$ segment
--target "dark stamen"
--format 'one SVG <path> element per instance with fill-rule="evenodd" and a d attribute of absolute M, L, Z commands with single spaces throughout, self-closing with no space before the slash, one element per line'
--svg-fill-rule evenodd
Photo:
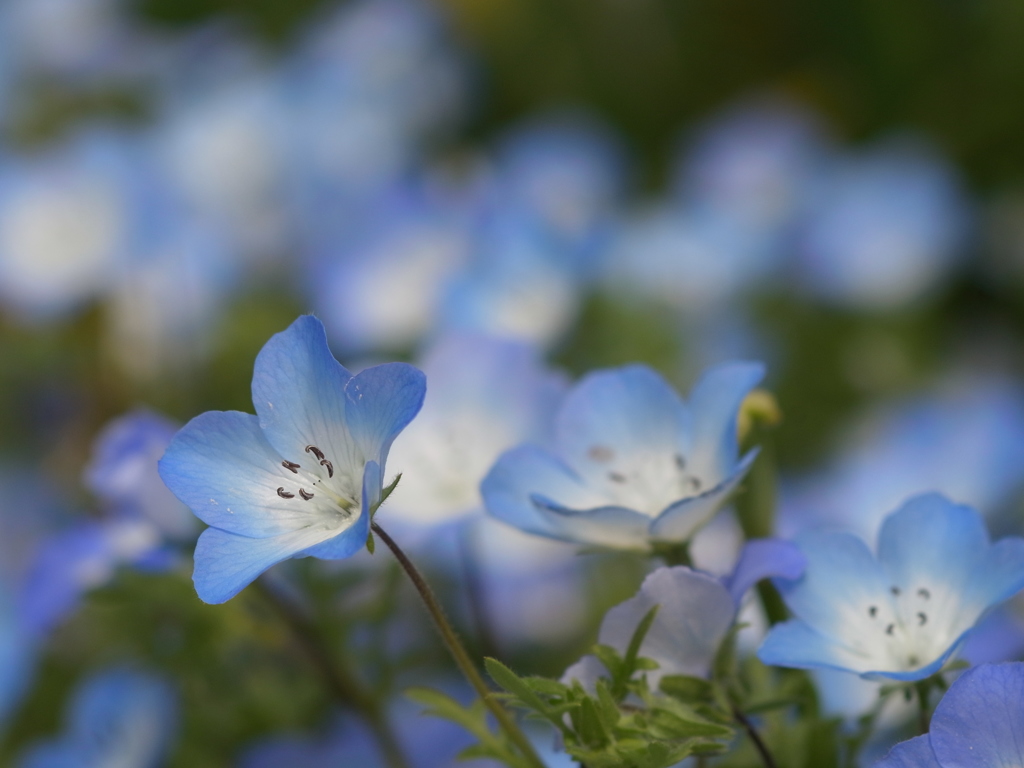
<path fill-rule="evenodd" d="M 593 445 L 588 451 L 588 456 L 593 460 L 599 462 L 606 463 L 610 461 L 614 458 L 614 451 L 609 447 L 602 445 Z"/>
<path fill-rule="evenodd" d="M 305 500 L 311 500 L 314 496 L 314 494 L 305 490 L 300 488 L 299 491 L 299 495 Z"/>
<path fill-rule="evenodd" d="M 897 587 L 896 586 L 892 586 L 890 590 L 891 592 L 894 596 L 898 596 L 901 594 L 901 590 Z"/>
<path fill-rule="evenodd" d="M 674 458 L 675 459 L 675 463 L 678 469 L 681 470 L 685 469 L 686 463 L 685 458 L 680 454 L 676 454 Z"/>
<path fill-rule="evenodd" d="M 925 588 L 920 588 L 917 593 L 921 598 L 926 600 L 931 598 L 930 591 Z"/>
<path fill-rule="evenodd" d="M 919 626 L 923 626 L 927 621 L 927 615 L 923 612 L 918 612 L 917 615 L 919 622 Z"/>
<path fill-rule="evenodd" d="M 690 489 L 695 492 L 699 491 L 701 488 L 701 482 L 697 477 L 689 476 L 686 481 Z"/>
<path fill-rule="evenodd" d="M 889 624 L 886 628 L 885 633 L 890 636 L 894 634 L 894 624 Z"/>
<path fill-rule="evenodd" d="M 292 472 L 297 474 L 298 469 L 300 468 L 300 464 L 284 460 L 281 465 Z"/>
<path fill-rule="evenodd" d="M 617 472 L 612 471 L 607 473 L 607 477 L 611 480 L 618 483 L 625 483 L 627 478 L 623 475 Z"/>
<path fill-rule="evenodd" d="M 314 454 L 318 460 L 324 460 L 324 454 L 319 448 L 314 445 L 307 445 L 305 448 L 305 452 Z"/>
<path fill-rule="evenodd" d="M 870 606 L 868 611 L 869 615 L 871 618 L 875 618 L 877 616 L 878 610 L 877 606 Z"/>
<path fill-rule="evenodd" d="M 289 499 L 294 498 L 294 494 L 289 492 L 285 491 L 283 487 L 277 487 L 277 494 L 282 498 Z"/>
<path fill-rule="evenodd" d="M 333 465 L 330 461 L 326 459 L 322 459 L 319 464 L 326 467 L 328 472 L 329 477 L 333 478 Z"/>

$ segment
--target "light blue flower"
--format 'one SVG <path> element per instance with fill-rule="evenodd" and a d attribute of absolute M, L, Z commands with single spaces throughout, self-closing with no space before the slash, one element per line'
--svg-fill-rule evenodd
<path fill-rule="evenodd" d="M 0 586 L 0 733 L 2 733 L 8 716 L 23 694 L 32 675 L 35 664 L 36 645 L 25 631 L 13 601 L 7 593 L 5 587 Z"/>
<path fill-rule="evenodd" d="M 890 140 L 859 155 L 852 155 L 837 163 L 819 189 L 800 236 L 798 279 L 809 293 L 824 300 L 851 307 L 872 310 L 891 309 L 923 297 L 935 291 L 965 254 L 963 249 L 972 216 L 956 173 L 936 149 L 916 137 Z"/>
<path fill-rule="evenodd" d="M 367 541 L 371 510 L 381 499 L 385 463 L 392 441 L 418 412 L 425 393 L 425 376 L 408 364 L 396 363 L 374 366 L 353 376 L 332 357 L 321 322 L 305 315 L 269 340 L 256 359 L 252 390 L 256 414 L 211 411 L 194 418 L 178 434 L 159 463 L 160 475 L 175 495 L 209 526 L 196 546 L 194 579 L 199 597 L 209 603 L 225 602 L 273 564 L 291 557 L 345 558 L 357 552 Z"/>
<path fill-rule="evenodd" d="M 808 568 L 799 581 L 777 580 L 776 585 L 795 619 L 774 626 L 758 653 L 763 662 L 777 666 L 847 670 L 869 679 L 921 680 L 940 670 L 959 648 L 967 634 L 988 611 L 1024 587 L 1024 538 L 1010 537 L 991 544 L 981 516 L 972 508 L 954 504 L 940 494 L 926 494 L 912 498 L 884 521 L 879 534 L 877 560 L 861 539 L 846 533 L 807 533 L 796 540 L 808 559 Z"/>
<path fill-rule="evenodd" d="M 134 768 L 157 768 L 166 762 L 177 727 L 177 703 L 175 694 L 167 682 L 156 675 L 125 669 L 112 669 L 95 674 L 84 682 L 77 690 L 67 712 L 65 733 L 56 739 L 30 749 L 18 763 L 19 768 L 113 768 L 118 765 Z"/>
<path fill-rule="evenodd" d="M 739 459 L 736 420 L 741 401 L 764 375 L 763 365 L 753 363 L 732 363 L 708 370 L 695 387 L 688 404 L 655 372 L 641 364 L 590 373 L 569 392 L 556 418 L 555 451 L 528 444 L 503 453 L 480 486 L 488 511 L 506 522 L 533 533 L 559 539 L 615 548 L 642 549 L 654 542 L 685 542 L 728 501 L 756 457 L 755 450 Z"/>
<path fill-rule="evenodd" d="M 875 764 L 876 768 L 993 768 L 997 766 L 1015 766 L 1024 764 L 1024 664 L 1017 662 L 981 666 L 967 671 L 953 683 L 936 708 L 931 720 L 928 733 L 897 745 L 884 759 Z"/>
<path fill-rule="evenodd" d="M 797 547 L 788 542 L 769 539 L 748 541 L 732 574 L 724 580 L 684 566 L 657 569 L 646 577 L 638 594 L 608 611 L 601 624 L 598 642 L 612 647 L 624 655 L 639 623 L 655 605 L 659 609 L 639 649 L 639 656 L 654 660 L 658 665 L 657 669 L 644 672 L 652 689 L 657 689 L 662 677 L 669 675 L 707 676 L 718 649 L 735 620 L 745 593 L 761 579 L 772 577 L 798 578 L 807 562 Z M 577 680 L 588 690 L 594 691 L 597 677 L 607 677 L 608 672 L 597 657 L 587 655 L 567 670 L 562 680 Z"/>

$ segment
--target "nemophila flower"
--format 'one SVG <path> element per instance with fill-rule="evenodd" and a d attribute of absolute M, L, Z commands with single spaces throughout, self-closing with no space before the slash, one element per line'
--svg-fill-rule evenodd
<path fill-rule="evenodd" d="M 1024 765 L 1024 664 L 1017 662 L 980 666 L 969 670 L 954 682 L 937 706 L 931 720 L 928 733 L 898 745 L 882 760 L 875 764 L 875 768 L 988 768 Z"/>
<path fill-rule="evenodd" d="M 209 526 L 196 546 L 194 579 L 198 595 L 209 604 L 227 601 L 270 566 L 290 557 L 313 556 L 325 559 L 350 557 L 366 543 L 372 510 L 381 498 L 385 463 L 392 441 L 417 413 L 424 399 L 424 374 L 408 364 L 396 363 L 374 366 L 353 376 L 331 356 L 321 322 L 305 315 L 269 340 L 256 359 L 252 390 L 256 414 L 211 411 L 194 418 L 176 435 L 158 467 L 165 484 Z"/>
<path fill-rule="evenodd" d="M 639 649 L 639 656 L 656 661 L 658 668 L 644 672 L 652 689 L 656 690 L 664 675 L 707 676 L 718 649 L 735 620 L 745 593 L 761 579 L 772 577 L 797 578 L 803 571 L 807 560 L 795 546 L 787 542 L 765 539 L 748 542 L 733 573 L 724 579 L 683 566 L 656 569 L 645 579 L 638 594 L 608 611 L 601 624 L 598 642 L 625 654 L 639 623 L 654 606 L 660 607 Z M 594 690 L 597 678 L 609 675 L 598 657 L 587 655 L 567 670 L 562 680 L 577 680 L 589 690 Z"/>
<path fill-rule="evenodd" d="M 798 279 L 808 292 L 821 299 L 843 305 L 870 310 L 892 308 L 920 298 L 937 289 L 961 257 L 970 221 L 970 210 L 955 172 L 935 148 L 920 139 L 891 140 L 862 154 L 850 156 L 836 163 L 816 192 L 813 206 L 801 228 Z"/>
<path fill-rule="evenodd" d="M 177 727 L 177 703 L 175 694 L 168 683 L 156 675 L 124 669 L 113 669 L 94 674 L 78 688 L 68 708 L 65 733 L 56 739 L 31 748 L 16 764 L 21 768 L 107 768 L 111 766 L 131 766 L 135 768 L 157 768 L 166 762 Z"/>
<path fill-rule="evenodd" d="M 464 517 L 481 509 L 480 482 L 501 452 L 525 440 L 547 441 L 555 411 L 567 386 L 564 377 L 546 368 L 537 349 L 525 343 L 481 335 L 451 334 L 441 337 L 426 350 L 420 365 L 431 384 L 422 410 L 390 454 L 391 466 L 404 477 L 388 502 L 389 516 L 426 526 Z"/>
<path fill-rule="evenodd" d="M 730 363 L 707 371 L 695 387 L 687 404 L 658 374 L 645 366 L 635 365 L 589 373 L 568 394 L 556 418 L 554 451 L 528 444 L 503 453 L 480 486 L 488 511 L 506 522 L 533 533 L 559 539 L 614 548 L 641 549 L 658 542 L 685 542 L 728 501 L 752 464 L 756 451 L 739 458 L 736 418 L 742 400 L 764 375 L 763 365 L 753 363 Z"/>
<path fill-rule="evenodd" d="M 970 507 L 956 505 L 937 493 L 913 497 L 883 522 L 878 539 L 877 558 L 859 538 L 846 533 L 809 533 L 797 537 L 797 543 L 808 559 L 808 567 L 801 579 L 774 582 L 795 619 L 774 626 L 757 654 L 763 662 L 777 666 L 847 670 L 869 679 L 920 680 L 938 671 L 956 652 L 970 630 L 991 609 L 1024 587 L 1024 538 L 1010 537 L 991 544 L 981 516 Z"/>

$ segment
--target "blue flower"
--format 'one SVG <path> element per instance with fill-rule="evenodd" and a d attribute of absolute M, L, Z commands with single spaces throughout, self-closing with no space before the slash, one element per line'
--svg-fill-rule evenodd
<path fill-rule="evenodd" d="M 809 561 L 802 579 L 775 581 L 795 619 L 774 626 L 757 654 L 763 662 L 777 666 L 848 670 L 869 679 L 921 680 L 940 670 L 958 649 L 968 632 L 990 609 L 1024 588 L 1024 538 L 1010 537 L 991 544 L 981 516 L 972 508 L 954 504 L 940 494 L 925 494 L 912 498 L 884 521 L 879 534 L 877 560 L 861 539 L 846 533 L 810 533 L 796 539 Z"/>
<path fill-rule="evenodd" d="M 763 578 L 773 577 L 798 578 L 806 565 L 806 559 L 792 543 L 764 538 L 749 542 L 744 549 L 733 573 L 724 580 L 684 566 L 657 569 L 645 579 L 638 594 L 608 611 L 601 624 L 598 642 L 612 647 L 624 654 L 640 621 L 656 604 L 659 609 L 640 647 L 639 655 L 657 662 L 658 669 L 645 672 L 649 685 L 656 690 L 664 675 L 684 675 L 706 677 L 721 643 L 735 620 L 742 598 L 751 587 Z M 596 656 L 586 656 L 566 671 L 563 680 L 578 680 L 587 690 L 594 690 L 597 678 L 609 674 Z"/>
<path fill-rule="evenodd" d="M 8 714 L 24 692 L 32 674 L 35 661 L 36 646 L 25 631 L 16 610 L 14 603 L 9 599 L 5 589 L 0 585 L 0 734 Z"/>
<path fill-rule="evenodd" d="M 177 700 L 168 683 L 156 675 L 123 669 L 112 669 L 94 675 L 81 685 L 71 703 L 67 714 L 66 731 L 61 737 L 30 749 L 18 763 L 19 768 L 104 768 L 115 765 L 131 766 L 135 768 L 155 768 L 165 763 L 177 725 Z"/>
<path fill-rule="evenodd" d="M 199 597 L 209 603 L 225 602 L 273 564 L 291 557 L 345 558 L 357 552 L 367 540 L 371 511 L 381 498 L 385 463 L 392 441 L 417 413 L 425 395 L 425 377 L 411 365 L 396 363 L 375 366 L 353 376 L 331 356 L 322 324 L 313 316 L 303 316 L 268 342 L 257 357 L 252 386 L 256 416 L 240 412 L 209 411 L 195 418 L 178 433 L 158 466 L 165 484 L 210 527 L 202 534 L 196 547 L 194 580 Z"/>
<path fill-rule="evenodd" d="M 965 672 L 950 688 L 938 705 L 932 717 L 928 733 L 897 745 L 884 759 L 875 764 L 876 768 L 989 768 L 1024 764 L 1024 664 L 1017 662 L 981 666 Z"/>
<path fill-rule="evenodd" d="M 654 542 L 685 542 L 728 501 L 754 460 L 755 450 L 738 459 L 736 420 L 741 401 L 763 376 L 763 366 L 753 363 L 732 363 L 709 370 L 694 388 L 689 405 L 652 369 L 639 365 L 590 373 L 568 394 L 556 420 L 556 449 L 554 453 L 529 443 L 502 454 L 480 487 L 489 512 L 506 522 L 533 533 L 559 539 L 615 548 L 642 549 Z"/>

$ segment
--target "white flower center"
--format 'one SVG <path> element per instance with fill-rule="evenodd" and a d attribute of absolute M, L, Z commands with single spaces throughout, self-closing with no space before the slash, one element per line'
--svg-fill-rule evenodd
<path fill-rule="evenodd" d="M 304 447 L 304 455 L 301 461 L 283 460 L 281 465 L 286 472 L 281 486 L 277 488 L 277 495 L 283 499 L 292 500 L 297 504 L 307 504 L 332 527 L 345 523 L 359 514 L 361 494 L 361 478 L 354 477 L 342 467 L 336 468 L 334 462 L 317 446 L 311 444 Z"/>
<path fill-rule="evenodd" d="M 687 458 L 682 453 L 648 452 L 638 452 L 627 455 L 619 454 L 609 446 L 597 444 L 590 447 L 587 453 L 589 459 L 603 468 L 603 482 L 597 487 L 613 504 L 636 510 L 653 517 L 675 502 L 698 495 L 710 489 L 711 484 L 691 471 Z"/>

